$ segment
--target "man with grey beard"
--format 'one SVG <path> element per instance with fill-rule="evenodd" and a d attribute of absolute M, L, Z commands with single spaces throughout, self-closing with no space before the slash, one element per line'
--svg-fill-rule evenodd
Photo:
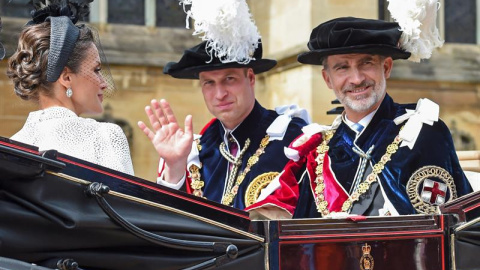
<path fill-rule="evenodd" d="M 345 109 L 331 126 L 311 125 L 303 129 L 304 134 L 291 143 L 287 154 L 291 159 L 280 176 L 267 189 L 270 195 L 262 194 L 257 203 L 247 208 L 253 218 L 282 218 L 344 217 L 351 215 L 380 216 L 438 213 L 438 207 L 448 201 L 473 191 L 459 164 L 449 130 L 438 117 L 439 106 L 428 99 L 421 99 L 418 103 L 405 105 L 394 103 L 386 91 L 386 81 L 390 75 L 394 60 L 410 58 L 411 53 L 397 46 L 402 33 L 397 23 L 348 17 L 335 19 L 321 24 L 313 30 L 308 43 L 309 51 L 298 56 L 298 61 L 305 64 L 323 65 L 322 75 L 328 87 L 333 90 Z"/>

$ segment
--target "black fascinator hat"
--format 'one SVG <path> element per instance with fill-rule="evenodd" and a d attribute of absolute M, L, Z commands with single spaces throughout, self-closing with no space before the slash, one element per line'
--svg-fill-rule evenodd
<path fill-rule="evenodd" d="M 79 19 L 88 15 L 89 11 L 89 4 L 94 0 L 80 0 L 76 1 L 62 0 L 50 0 L 46 7 L 46 0 L 33 0 L 32 3 L 36 9 L 31 12 L 32 20 L 27 23 L 27 26 L 50 21 L 51 25 L 50 47 L 49 49 L 47 71 L 47 81 L 52 82 L 56 81 L 59 77 L 62 71 L 66 65 L 70 56 L 74 49 L 79 36 L 79 28 L 75 24 Z"/>
<path fill-rule="evenodd" d="M 399 47 L 399 41 L 402 34 L 398 23 L 378 20 L 366 19 L 350 17 L 343 17 L 331 20 L 321 24 L 312 30 L 309 41 L 307 45 L 310 51 L 299 55 L 297 60 L 301 63 L 316 65 L 321 65 L 324 58 L 330 55 L 359 53 L 374 54 L 389 56 L 395 59 L 405 59 L 409 58 L 411 54 Z"/>
<path fill-rule="evenodd" d="M 253 55 L 252 59 L 247 63 L 236 62 L 236 61 L 223 63 L 218 57 L 212 55 L 211 57 L 207 52 L 207 40 L 191 48 L 186 50 L 179 62 L 169 62 L 164 68 L 163 72 L 172 76 L 173 77 L 183 79 L 198 79 L 200 71 L 209 71 L 230 68 L 252 68 L 255 74 L 258 74 L 269 70 L 275 66 L 277 62 L 274 60 L 266 59 L 262 59 L 262 46 L 260 41 Z"/>

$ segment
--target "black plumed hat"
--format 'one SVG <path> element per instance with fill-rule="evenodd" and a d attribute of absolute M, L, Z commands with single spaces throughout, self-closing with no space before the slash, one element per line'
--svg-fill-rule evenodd
<path fill-rule="evenodd" d="M 350 17 L 341 17 L 325 22 L 314 28 L 310 36 L 310 39 L 307 45 L 310 51 L 303 53 L 298 56 L 298 61 L 305 64 L 321 65 L 324 58 L 330 55 L 360 53 L 383 55 L 392 57 L 394 59 L 408 59 L 411 54 L 400 48 L 399 41 L 402 34 L 398 23 L 385 21 Z"/>
<path fill-rule="evenodd" d="M 183 79 L 198 79 L 199 73 L 203 71 L 209 71 L 230 68 L 252 68 L 255 74 L 258 74 L 269 70 L 275 66 L 277 62 L 275 60 L 267 59 L 262 59 L 262 43 L 258 42 L 258 46 L 254 51 L 252 60 L 247 63 L 237 62 L 223 62 L 213 54 L 210 56 L 207 52 L 207 40 L 191 48 L 186 50 L 179 62 L 169 62 L 164 68 L 163 72 L 172 76 L 173 77 Z"/>

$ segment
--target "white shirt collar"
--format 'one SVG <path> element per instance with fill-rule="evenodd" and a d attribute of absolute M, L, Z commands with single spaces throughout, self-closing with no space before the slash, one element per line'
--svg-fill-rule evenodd
<path fill-rule="evenodd" d="M 241 123 L 232 129 L 231 130 L 225 127 L 221 121 L 220 122 L 225 132 L 224 135 L 224 139 L 223 137 L 224 142 L 228 145 L 229 141 L 228 143 L 228 135 L 231 134 L 232 138 L 236 140 L 236 138 L 231 133 L 236 130 Z"/>
<path fill-rule="evenodd" d="M 371 121 L 373 117 L 378 109 L 377 107 L 377 110 L 375 110 L 370 113 L 363 118 L 358 122 L 360 124 L 365 128 Z M 344 117 L 344 121 L 350 128 L 356 132 L 357 132 L 356 129 L 353 128 L 354 122 L 348 119 L 347 115 L 345 113 Z"/>

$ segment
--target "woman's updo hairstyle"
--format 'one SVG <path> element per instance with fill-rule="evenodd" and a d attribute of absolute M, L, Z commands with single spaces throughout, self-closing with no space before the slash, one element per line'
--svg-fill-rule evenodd
<path fill-rule="evenodd" d="M 50 17 L 66 16 L 75 24 L 79 18 L 88 15 L 89 8 L 87 4 L 93 0 L 82 1 L 85 3 L 77 3 L 65 0 L 61 1 L 50 1 L 50 5 L 45 7 L 41 8 L 41 1 L 32 1 L 37 10 L 32 11 L 32 19 L 24 28 L 20 35 L 17 50 L 10 58 L 8 62 L 7 75 L 13 82 L 15 94 L 25 100 L 29 100 L 38 101 L 40 93 L 49 96 L 53 95 L 51 88 L 51 82 L 47 81 L 48 57 L 51 49 L 50 44 L 52 31 Z M 73 49 L 69 55 L 65 66 L 71 69 L 74 73 L 78 71 L 80 65 L 87 48 L 90 46 L 94 39 L 91 29 L 84 25 L 74 26 L 79 29 L 79 34 Z"/>

